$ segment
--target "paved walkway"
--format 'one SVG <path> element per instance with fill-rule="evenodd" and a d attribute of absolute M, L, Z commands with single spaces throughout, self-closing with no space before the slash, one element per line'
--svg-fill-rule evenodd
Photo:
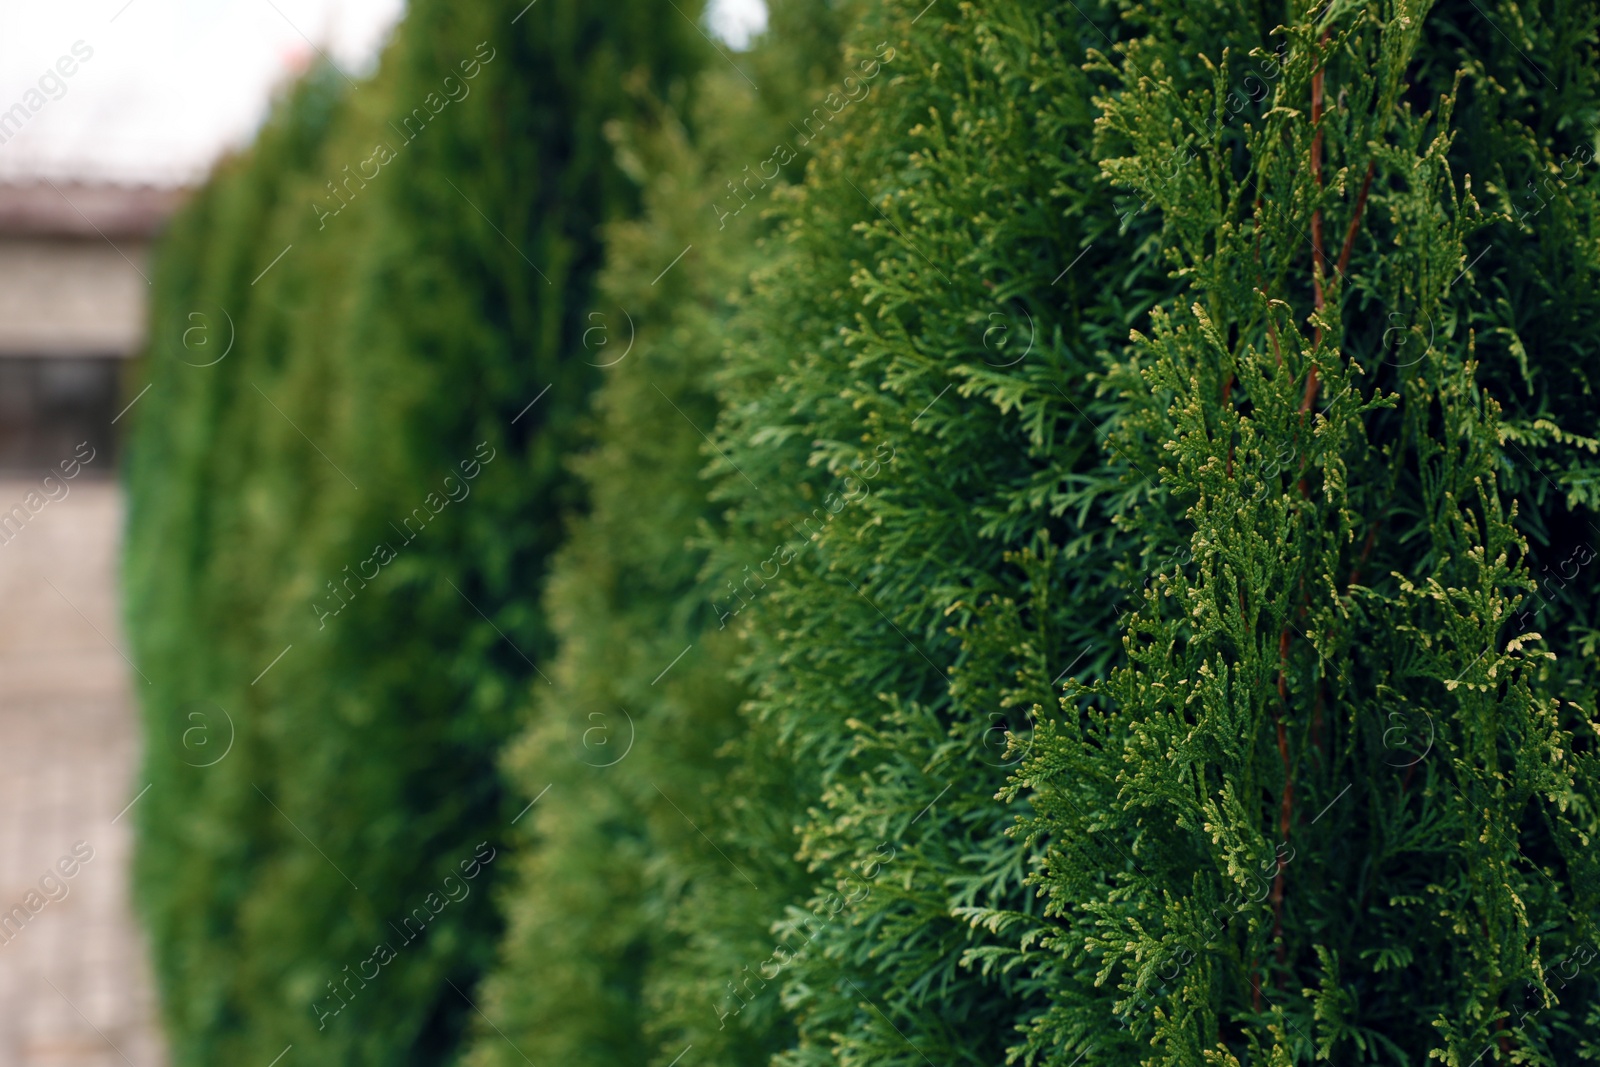
<path fill-rule="evenodd" d="M 165 1061 L 153 1021 L 156 1013 L 144 947 L 127 900 L 132 818 L 114 820 L 138 791 L 136 714 L 130 699 L 128 666 L 111 642 L 126 650 L 118 619 L 115 575 L 123 508 L 118 486 L 83 475 L 71 483 L 68 496 L 46 505 L 10 542 L 0 543 L 0 919 L 0 1067 L 157 1067 Z M 38 481 L 0 479 L 0 515 L 22 501 Z"/>

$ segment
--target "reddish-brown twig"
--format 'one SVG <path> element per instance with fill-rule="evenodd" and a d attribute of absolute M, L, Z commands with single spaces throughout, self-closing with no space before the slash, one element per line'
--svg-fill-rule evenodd
<path fill-rule="evenodd" d="M 1383 520 L 1379 517 L 1370 528 L 1364 543 L 1362 551 L 1356 562 L 1353 566 L 1347 582 L 1347 594 L 1350 587 L 1358 583 L 1362 570 L 1370 558 L 1374 548 L 1376 537 L 1383 524 Z"/>
<path fill-rule="evenodd" d="M 1315 310 L 1319 315 L 1325 305 L 1322 264 L 1325 257 L 1322 238 L 1322 215 L 1320 201 L 1323 184 L 1321 169 L 1323 141 L 1324 67 L 1320 60 L 1312 78 L 1311 122 L 1313 129 L 1310 164 L 1317 200 L 1312 216 L 1311 231 L 1314 258 L 1312 275 Z M 1288 842 L 1294 814 L 1294 789 L 1293 766 L 1289 751 L 1286 717 L 1288 710 L 1288 657 L 1292 630 L 1287 620 L 1280 634 L 1277 686 L 1279 700 L 1274 715 L 1278 747 L 1285 777 L 1280 813 L 1280 836 L 1283 842 Z M 1283 936 L 1283 908 L 1287 862 L 1280 850 L 1271 896 L 1274 918 L 1274 936 L 1280 967 L 1287 964 L 1287 946 Z M 1318 385 L 1318 371 L 1314 362 L 1310 370 L 1300 410 L 1302 416 L 1315 401 Z M 1309 486 L 1302 476 L 1297 486 L 1303 498 L 1309 497 Z M 1320 348 L 1322 328 L 1314 324 L 1314 346 Z M 1325 30 L 1320 43 L 1325 47 L 1331 36 L 1331 30 Z"/>
<path fill-rule="evenodd" d="M 1336 267 L 1337 273 L 1342 280 L 1348 265 L 1375 173 L 1375 159 L 1369 163 L 1350 223 L 1347 230 Z"/>

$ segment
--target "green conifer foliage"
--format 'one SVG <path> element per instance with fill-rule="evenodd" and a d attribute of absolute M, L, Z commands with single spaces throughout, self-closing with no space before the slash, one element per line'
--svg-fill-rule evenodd
<path fill-rule="evenodd" d="M 737 319 L 717 449 L 707 452 L 736 526 L 715 559 L 729 583 L 720 600 L 747 641 L 751 730 L 780 756 L 812 888 L 778 913 L 772 948 L 747 964 L 765 980 L 739 995 L 792 1012 L 798 1041 L 781 1063 L 899 1065 L 1002 1062 L 1020 1021 L 1044 1006 L 1045 986 L 1024 968 L 968 964 L 965 954 L 1015 946 L 1013 932 L 970 924 L 960 908 L 1036 911 L 1022 847 L 1004 836 L 1010 816 L 993 798 L 1017 763 L 1004 742 L 1067 666 L 1102 670 L 1116 650 L 1109 634 L 1128 549 L 1109 517 L 1153 490 L 1125 483 L 1102 463 L 1100 423 L 1115 410 L 1092 378 L 1150 306 L 1172 289 L 1153 253 L 1154 214 L 1139 216 L 1119 235 L 1116 201 L 1092 158 L 1092 84 L 1080 65 L 1086 48 L 1105 39 L 1070 6 L 1016 2 L 878 11 L 856 34 L 844 68 L 871 89 L 821 134 L 806 185 L 786 200 L 788 256 L 763 266 L 749 309 Z"/>
<path fill-rule="evenodd" d="M 1542 240 L 1593 276 L 1592 191 L 1569 185 L 1543 233 L 1508 213 L 1497 181 L 1529 164 L 1493 156 L 1496 145 L 1520 144 L 1540 171 L 1551 147 L 1518 111 L 1487 100 L 1528 77 L 1421 3 L 1303 9 L 1245 60 L 1250 10 L 1139 14 L 1150 33 L 1101 63 L 1103 170 L 1161 212 L 1163 253 L 1185 285 L 1106 375 L 1127 405 L 1108 442 L 1126 463 L 1158 476 L 1161 489 L 1120 518 L 1150 546 L 1155 564 L 1122 634 L 1124 658 L 1106 678 L 1074 682 L 1040 726 L 1007 797 L 1028 801 L 1022 822 L 1046 916 L 973 909 L 973 920 L 1020 935 L 1021 952 L 989 957 L 1031 969 L 1051 991 L 1014 1052 L 1029 1062 L 1206 1063 L 1569 1063 L 1598 1054 L 1590 961 L 1596 940 L 1593 676 L 1577 633 L 1545 638 L 1538 630 L 1587 617 L 1586 606 L 1532 615 L 1530 550 L 1589 522 L 1582 491 L 1511 496 L 1533 480 L 1515 445 L 1531 435 L 1577 459 L 1584 443 L 1560 429 L 1580 417 L 1579 391 L 1546 375 L 1572 358 L 1572 339 L 1554 339 L 1545 365 L 1482 292 L 1548 292 L 1565 284 L 1542 264 L 1469 262 L 1468 249 L 1496 229 Z M 1241 120 L 1228 102 L 1244 68 L 1271 61 L 1269 100 Z M 1556 8 L 1531 36 L 1563 23 L 1593 48 L 1593 23 Z M 1453 122 L 1458 94 L 1469 83 L 1471 147 Z M 1510 18 L 1509 5 L 1479 12 L 1487 22 Z"/>
<path fill-rule="evenodd" d="M 1511 25 L 1551 70 L 1531 72 L 1524 49 L 1457 33 L 1469 15 L 1381 5 L 1274 11 L 1232 4 L 1075 10 L 995 4 L 884 16 L 896 74 L 837 150 L 822 150 L 786 228 L 796 258 L 766 270 L 736 349 L 714 464 L 739 524 L 719 561 L 737 581 L 798 526 L 802 538 L 740 596 L 754 723 L 771 730 L 799 790 L 802 855 L 824 884 L 780 929 L 797 953 L 776 982 L 800 1029 L 792 1062 L 1229 1062 L 1472 1060 L 1476 1055 L 1570 1058 L 1591 1047 L 1587 1006 L 1557 1008 L 1541 975 L 1556 962 L 1580 974 L 1593 945 L 1591 711 L 1585 605 L 1541 606 L 1571 631 L 1545 642 L 1526 625 L 1529 543 L 1571 565 L 1587 486 L 1583 332 L 1551 337 L 1553 374 L 1530 364 L 1522 312 L 1457 282 L 1589 306 L 1591 195 L 1551 142 L 1564 129 L 1591 136 L 1593 15 L 1562 5 L 1525 17 L 1503 4 L 1479 11 L 1482 26 Z M 1479 204 L 1525 174 L 1568 173 L 1547 216 L 1517 219 Z M 1473 263 L 1466 252 L 1497 226 L 1543 243 L 1545 259 Z M 1003 794 L 1021 806 L 1024 833 L 1008 848 L 991 791 L 1019 759 L 1023 770 Z M 1548 476 L 1511 458 L 1518 433 L 1561 456 Z M 1471 147 L 1451 124 L 1460 95 Z M 1053 709 L 1037 738 L 1029 706 Z M 1551 487 L 1512 505 L 1536 475 Z M 1023 359 L 996 348 L 1032 338 Z M 1503 172 L 1469 186 L 1471 167 Z"/>
<path fill-rule="evenodd" d="M 735 62 L 711 65 L 691 101 L 664 100 L 640 123 L 612 127 L 613 148 L 645 188 L 645 215 L 607 228 L 607 257 L 584 354 L 606 374 L 595 403 L 594 447 L 573 464 L 590 500 L 554 561 L 544 604 L 562 649 L 547 670 L 553 686 L 534 686 L 534 720 L 507 760 L 531 807 L 518 826 L 530 835 L 516 885 L 506 891 L 508 926 L 500 967 L 479 1001 L 492 1025 L 479 1026 L 471 1062 L 667 1065 L 684 1053 L 701 1060 L 761 1064 L 792 1041 L 793 1023 L 770 997 L 744 1011 L 726 988 L 771 953 L 770 917 L 800 892 L 784 777 L 738 719 L 743 690 L 729 680 L 736 647 L 713 605 L 727 592 L 703 572 L 709 532 L 720 525 L 702 477 L 706 436 L 718 417 L 711 382 L 723 358 L 722 332 L 752 268 L 777 251 L 762 238 L 775 189 L 802 172 L 804 153 L 775 159 L 774 144 L 794 139 L 784 122 L 825 93 L 838 63 L 838 10 L 805 0 L 772 5 L 767 33 Z"/>
<path fill-rule="evenodd" d="M 451 1059 L 500 930 L 490 891 L 504 870 L 504 829 L 516 811 L 495 762 L 552 642 L 536 601 L 546 562 L 578 493 L 563 463 L 577 443 L 595 369 L 577 357 L 600 255 L 599 226 L 636 208 L 637 188 L 616 164 L 601 128 L 632 109 L 627 83 L 661 95 L 698 65 L 705 45 L 686 15 L 647 3 L 602 10 L 550 0 L 540 3 L 412 4 L 376 79 L 355 87 L 326 71 L 279 113 L 253 154 L 227 166 L 180 221 L 163 264 L 149 374 L 130 451 L 129 611 L 146 693 L 148 795 L 140 802 L 139 892 L 151 924 L 174 1058 L 179 1064 L 266 1062 L 292 1042 L 298 1062 L 435 1063 Z M 238 335 L 226 359 L 201 368 L 190 312 L 203 312 L 220 349 L 227 315 Z M 233 741 L 214 765 L 197 743 Z"/>
<path fill-rule="evenodd" d="M 721 232 L 706 207 L 708 179 L 685 124 L 666 106 L 647 130 L 613 128 L 617 151 L 647 179 L 647 220 L 614 224 L 608 235 L 609 262 L 592 314 L 587 358 L 607 371 L 596 405 L 596 445 L 573 466 L 589 489 L 590 507 L 573 521 L 569 539 L 554 563 L 546 603 L 562 649 L 548 672 L 554 686 L 535 688 L 535 721 L 508 760 L 532 807 L 523 825 L 532 837 L 509 908 L 505 959 L 483 1005 L 499 1031 L 481 1026 L 474 1063 L 521 1063 L 521 1058 L 575 1064 L 646 1064 L 660 1055 L 658 982 L 683 942 L 685 896 L 739 876 L 710 851 L 684 818 L 721 839 L 720 818 L 699 796 L 706 784 L 728 772 L 714 752 L 729 734 L 739 694 L 726 682 L 728 645 L 715 631 L 692 542 L 704 512 L 697 425 L 709 426 L 716 414 L 704 385 L 704 365 L 715 352 L 694 342 L 716 333 L 713 324 L 753 247 L 748 226 Z M 747 86 L 726 67 L 706 76 L 707 132 L 748 106 Z M 680 851 L 695 856 L 685 870 Z"/>
<path fill-rule="evenodd" d="M 875 3 L 836 48 L 850 5 L 775 3 L 771 40 L 706 70 L 690 4 L 587 11 L 564 0 L 448 8 L 417 3 L 377 79 L 353 94 L 328 70 L 297 89 L 247 158 L 228 164 L 175 226 L 161 274 L 151 378 L 130 456 L 130 613 L 150 696 L 140 882 L 180 1064 L 263 1061 L 289 1042 L 311 1063 L 441 1063 L 469 1040 L 472 1064 L 955 1064 L 1569 1063 L 1600 1058 L 1595 737 L 1600 447 L 1592 412 L 1600 183 L 1594 179 L 1598 7 L 1573 0 L 1393 0 L 1283 4 Z M 397 158 L 332 202 L 326 183 L 394 137 Z M 459 101 L 442 80 L 483 41 L 495 50 Z M 470 499 L 430 506 L 446 473 L 477 457 Z M 464 901 L 441 901 L 444 878 L 493 848 Z M 236 319 L 234 354 L 205 364 L 221 310 Z M 231 715 L 229 756 L 203 765 L 220 715 Z M 372 979 L 350 978 L 384 941 L 401 949 Z M 376 579 L 344 576 L 397 537 Z M 396 927 L 420 907 L 429 932 L 414 942 Z"/>

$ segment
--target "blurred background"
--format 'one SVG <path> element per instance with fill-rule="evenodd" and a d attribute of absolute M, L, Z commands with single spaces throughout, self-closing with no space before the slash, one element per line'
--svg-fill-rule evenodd
<path fill-rule="evenodd" d="M 123 371 L 146 344 L 152 240 L 221 156 L 247 146 L 279 92 L 319 62 L 352 80 L 369 76 L 404 7 L 403 0 L 71 0 L 57 4 L 0 4 L 0 599 L 0 871 L 0 1067 L 93 1067 L 119 1063 L 147 1067 L 165 1063 L 144 938 L 134 920 L 128 885 L 134 809 L 150 785 L 140 778 L 134 688 L 148 683 L 133 666 L 117 600 L 119 544 L 125 508 L 117 476 L 123 418 L 143 396 Z M 765 22 L 762 0 L 723 0 L 706 11 L 705 27 L 731 47 L 740 48 Z"/>

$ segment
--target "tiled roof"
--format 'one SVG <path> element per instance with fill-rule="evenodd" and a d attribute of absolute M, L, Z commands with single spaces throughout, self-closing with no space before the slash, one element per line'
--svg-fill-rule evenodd
<path fill-rule="evenodd" d="M 0 183 L 0 235 L 63 236 L 148 237 L 154 235 L 186 195 L 187 189 L 169 187 L 39 181 L 14 184 Z"/>

